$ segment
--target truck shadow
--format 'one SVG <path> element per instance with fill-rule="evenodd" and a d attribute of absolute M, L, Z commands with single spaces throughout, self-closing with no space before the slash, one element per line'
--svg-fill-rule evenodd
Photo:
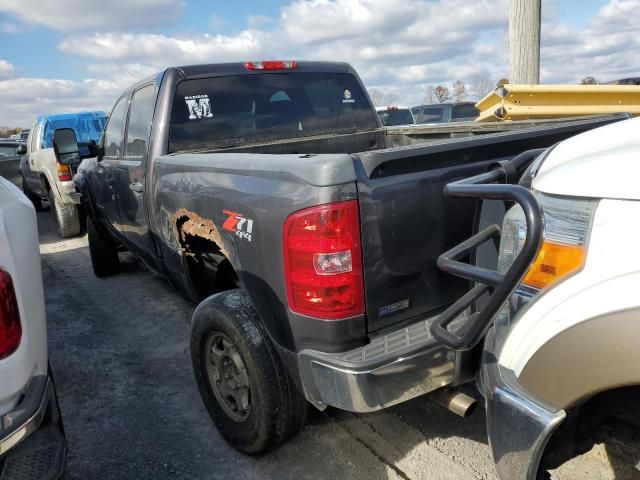
<path fill-rule="evenodd" d="M 51 215 L 46 212 L 38 215 L 41 239 L 51 247 L 42 253 L 51 362 L 55 373 L 69 445 L 66 479 L 88 478 L 185 479 L 233 478 L 252 479 L 437 479 L 496 478 L 485 441 L 483 408 L 479 407 L 470 418 L 462 419 L 424 397 L 375 413 L 362 415 L 331 409 L 313 414 L 301 432 L 281 448 L 259 457 L 249 457 L 235 451 L 220 437 L 203 406 L 193 379 L 189 347 L 190 332 L 189 321 L 194 305 L 188 302 L 163 279 L 148 272 L 129 254 L 121 254 L 121 274 L 111 278 L 97 279 L 93 275 L 85 236 L 74 240 L 74 248 L 64 248 L 70 241 L 56 239 Z"/>

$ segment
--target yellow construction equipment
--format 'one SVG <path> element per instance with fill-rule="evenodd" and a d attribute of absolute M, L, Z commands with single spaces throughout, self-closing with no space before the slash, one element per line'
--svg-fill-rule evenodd
<path fill-rule="evenodd" d="M 515 120 L 555 118 L 620 113 L 628 113 L 634 115 L 640 115 L 640 86 L 630 85 L 518 85 L 504 84 L 478 102 L 475 106 L 480 112 L 476 122 L 491 122 Z"/>

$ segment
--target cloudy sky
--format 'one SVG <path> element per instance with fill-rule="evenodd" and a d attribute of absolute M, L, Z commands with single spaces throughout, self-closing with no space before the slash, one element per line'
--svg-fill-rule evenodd
<path fill-rule="evenodd" d="M 457 79 L 466 82 L 469 99 L 477 99 L 479 88 L 508 74 L 507 16 L 508 0 L 245 0 L 131 0 L 110 2 L 102 0 L 0 0 L 0 126 L 29 126 L 39 114 L 99 109 L 108 111 L 119 92 L 133 82 L 167 66 L 258 59 L 310 59 L 347 61 L 356 67 L 367 87 L 374 87 L 396 98 L 399 104 L 420 104 L 429 85 L 448 84 Z M 640 0 L 543 0 L 541 74 L 543 83 L 575 83 L 590 74 L 602 81 L 640 75 Z"/>

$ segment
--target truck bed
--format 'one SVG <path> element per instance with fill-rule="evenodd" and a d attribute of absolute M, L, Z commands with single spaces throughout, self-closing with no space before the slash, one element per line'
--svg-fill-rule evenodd
<path fill-rule="evenodd" d="M 350 327 L 335 338 L 336 329 L 320 348 L 340 350 L 366 332 L 376 332 L 397 324 L 414 322 L 437 313 L 462 295 L 468 288 L 466 281 L 442 274 L 436 267 L 437 256 L 470 236 L 475 221 L 476 207 L 472 202 L 447 199 L 441 193 L 446 183 L 485 171 L 496 161 L 511 158 L 524 150 L 550 146 L 577 133 L 623 118 L 622 116 L 579 120 L 514 131 L 435 141 L 431 143 L 349 153 L 318 153 L 320 144 L 330 150 L 339 146 L 353 146 L 381 139 L 381 130 L 337 138 L 318 138 L 297 142 L 280 142 L 271 146 L 253 146 L 219 152 L 172 154 L 157 158 L 153 167 L 153 209 L 150 213 L 159 236 L 179 255 L 189 257 L 194 235 L 204 235 L 219 247 L 214 254 L 227 257 L 239 272 L 240 279 L 253 298 L 259 311 L 264 308 L 263 319 L 278 316 L 296 316 L 287 310 L 282 275 L 282 226 L 288 214 L 309 206 L 355 198 L 359 199 L 366 310 L 365 322 L 358 328 Z M 304 343 L 304 337 L 323 338 L 316 323 L 298 315 L 289 321 L 293 332 L 273 323 L 279 343 L 299 350 L 303 345 L 290 346 L 294 340 Z M 253 221 L 252 241 L 245 241 L 218 227 L 225 222 L 225 212 L 236 212 Z M 174 225 L 190 225 L 190 232 L 176 232 Z"/>

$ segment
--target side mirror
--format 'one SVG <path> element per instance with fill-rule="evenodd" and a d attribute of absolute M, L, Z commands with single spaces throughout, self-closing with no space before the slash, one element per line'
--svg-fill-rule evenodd
<path fill-rule="evenodd" d="M 16 152 L 17 155 L 24 155 L 28 152 L 27 151 L 26 145 L 22 144 L 18 146 Z"/>
<path fill-rule="evenodd" d="M 63 128 L 55 130 L 54 135 L 53 147 L 56 158 L 60 164 L 68 165 L 80 163 L 81 158 L 80 151 L 77 140 L 76 135 L 74 130 L 70 128 Z"/>

